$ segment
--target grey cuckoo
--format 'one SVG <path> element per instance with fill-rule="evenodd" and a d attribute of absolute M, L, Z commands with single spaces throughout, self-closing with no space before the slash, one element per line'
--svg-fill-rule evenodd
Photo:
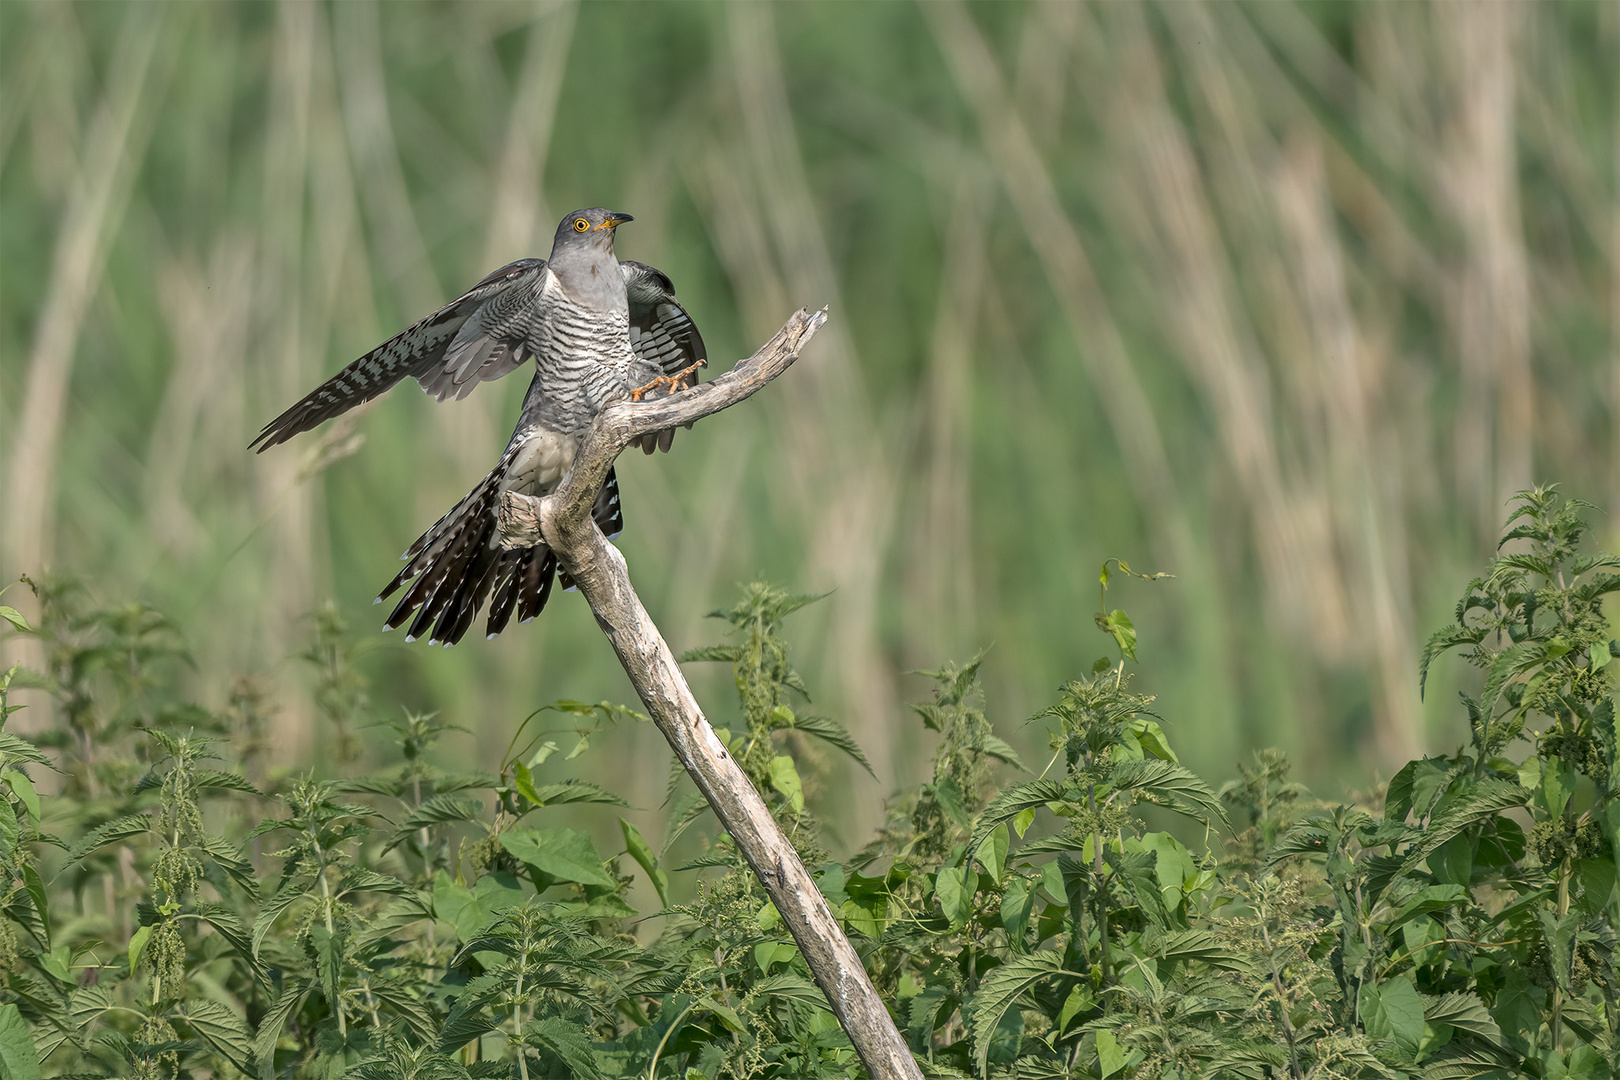
<path fill-rule="evenodd" d="M 644 264 L 615 258 L 614 231 L 631 216 L 596 208 L 569 213 L 559 225 L 549 260 L 522 259 L 496 271 L 454 301 L 362 356 L 267 425 L 252 444 L 261 452 L 379 395 L 409 375 L 439 400 L 464 397 L 482 381 L 498 378 L 535 359 L 535 372 L 508 447 L 491 473 L 406 550 L 406 566 L 382 592 L 379 601 L 404 587 L 404 594 L 386 621 L 390 629 L 409 623 L 408 640 L 428 634 L 434 643 L 459 642 L 485 601 L 493 596 L 487 623 L 489 637 L 503 631 L 515 611 L 524 622 L 541 612 L 559 571 L 554 554 L 544 545 L 514 551 L 500 548 L 496 516 L 502 491 L 539 495 L 553 491 L 569 468 L 584 432 L 601 409 L 615 401 L 692 386 L 706 355 L 701 337 L 664 274 Z M 611 539 L 622 529 L 616 476 L 611 470 L 594 507 L 594 520 Z M 672 430 L 643 437 L 643 450 L 669 449 Z"/>

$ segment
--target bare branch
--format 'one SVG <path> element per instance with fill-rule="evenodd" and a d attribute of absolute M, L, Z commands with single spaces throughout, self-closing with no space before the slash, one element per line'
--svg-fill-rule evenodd
<path fill-rule="evenodd" d="M 575 530 L 588 523 L 596 496 L 619 453 L 635 438 L 705 418 L 751 396 L 790 367 L 804 346 L 829 317 L 826 307 L 814 313 L 801 308 L 755 353 L 715 379 L 678 393 L 642 402 L 623 401 L 605 408 L 597 417 L 577 453 L 572 468 L 549 498 L 556 507 L 559 524 Z M 527 548 L 541 541 L 538 498 L 506 492 L 500 509 L 499 524 L 503 547 Z"/>
<path fill-rule="evenodd" d="M 918 1066 L 823 896 L 756 791 L 705 718 L 671 652 L 633 590 L 622 554 L 605 539 L 590 517 L 596 495 L 615 457 L 637 436 L 704 417 L 745 399 L 788 368 L 827 316 L 825 309 L 812 315 L 801 309 L 758 353 L 710 383 L 651 402 L 617 404 L 600 413 L 582 445 L 569 474 L 554 493 L 542 499 L 506 493 L 501 507 L 501 530 L 508 545 L 547 543 L 581 590 L 648 711 L 765 888 L 873 1080 L 922 1080 Z"/>

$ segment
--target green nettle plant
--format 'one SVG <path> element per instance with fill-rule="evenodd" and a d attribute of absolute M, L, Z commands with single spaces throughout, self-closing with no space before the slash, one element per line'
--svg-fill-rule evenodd
<path fill-rule="evenodd" d="M 1262 750 L 1218 791 L 1180 763 L 1151 697 L 1133 687 L 1136 627 L 1106 596 L 1123 563 L 1103 565 L 1098 626 L 1118 648 L 1028 722 L 1048 731 L 1050 756 L 1037 775 L 993 728 L 973 661 L 922 673 L 934 690 L 913 712 L 938 742 L 931 776 L 892 798 L 885 827 L 848 860 L 827 855 L 813 811 L 827 745 L 867 766 L 845 728 L 812 713 L 780 627 L 812 598 L 753 584 L 727 612 L 730 639 L 683 658 L 731 664 L 739 705 L 718 731 L 800 849 L 930 1077 L 1610 1078 L 1620 1037 L 1615 960 L 1620 803 L 1608 595 L 1620 590 L 1620 558 L 1582 552 L 1584 505 L 1541 488 L 1521 494 L 1499 553 L 1423 651 L 1423 672 L 1450 651 L 1482 671 L 1478 689 L 1460 697 L 1470 741 L 1454 753 L 1410 762 L 1369 805 L 1321 803 L 1291 778 L 1282 753 Z M 622 849 L 605 860 L 591 833 L 560 822 L 559 805 L 627 806 L 613 791 L 569 777 L 603 725 L 645 719 L 611 703 L 554 702 L 524 720 L 492 772 L 449 773 L 435 764 L 437 742 L 461 729 L 432 715 L 377 720 L 355 661 L 362 650 L 330 611 L 319 616 L 308 652 L 317 714 L 327 721 L 336 774 L 277 778 L 263 767 L 265 695 L 250 679 L 232 683 L 218 712 L 179 700 L 172 675 L 186 656 L 177 630 L 145 607 L 100 608 L 72 587 L 32 584 L 42 604 L 38 630 L 2 605 L 0 619 L 41 639 L 45 670 L 0 673 L 0 1077 L 208 1077 L 466 1080 L 473 1077 L 826 1078 L 857 1076 L 861 1067 L 765 893 L 724 834 L 703 836 L 697 856 L 667 866 L 669 846 L 702 818 L 703 804 L 688 796 L 659 849 L 621 818 Z M 29 741 L 4 730 L 16 686 L 40 688 L 54 699 L 57 727 Z M 393 754 L 365 773 L 364 726 L 391 735 Z M 660 908 L 638 913 L 626 894 L 635 875 L 649 883 Z"/>

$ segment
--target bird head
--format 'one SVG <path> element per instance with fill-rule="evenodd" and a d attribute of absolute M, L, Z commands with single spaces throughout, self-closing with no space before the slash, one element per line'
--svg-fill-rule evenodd
<path fill-rule="evenodd" d="M 560 221 L 554 240 L 553 259 L 565 253 L 611 253 L 613 249 L 614 232 L 619 225 L 632 220 L 630 215 L 599 208 L 590 208 L 571 212 Z"/>

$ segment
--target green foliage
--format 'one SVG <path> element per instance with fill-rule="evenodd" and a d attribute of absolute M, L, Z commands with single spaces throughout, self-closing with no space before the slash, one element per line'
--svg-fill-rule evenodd
<path fill-rule="evenodd" d="M 740 721 L 721 733 L 798 846 L 930 1077 L 1611 1077 L 1617 1044 L 1616 859 L 1620 838 L 1612 657 L 1602 599 L 1620 588 L 1613 556 L 1582 554 L 1581 505 L 1544 489 L 1523 493 L 1499 554 L 1425 652 L 1425 666 L 1454 647 L 1483 672 L 1480 692 L 1462 698 L 1472 737 L 1454 753 L 1410 762 L 1371 805 L 1321 803 L 1290 778 L 1285 756 L 1265 751 L 1218 792 L 1181 764 L 1152 700 L 1106 659 L 1029 721 L 1047 726 L 1051 758 L 1036 776 L 994 731 L 979 684 L 981 658 L 923 673 L 934 690 L 913 712 L 939 739 L 931 777 L 890 801 L 887 827 L 847 861 L 821 853 L 808 734 L 863 760 L 842 727 L 799 714 L 807 695 L 780 632 L 783 619 L 812 599 L 756 585 L 727 613 L 733 639 L 687 656 L 732 664 Z M 0 1065 L 9 1076 L 470 1078 L 521 1077 L 841 1078 L 861 1073 L 856 1057 L 762 887 L 723 833 L 685 866 L 672 868 L 631 823 L 620 821 L 625 850 L 608 858 L 555 808 L 581 802 L 622 807 L 623 798 L 584 781 L 541 783 L 534 771 L 551 756 L 579 757 L 601 725 L 639 715 L 609 703 L 555 702 L 525 720 L 493 773 L 449 775 L 434 765 L 437 744 L 455 725 L 424 715 L 389 724 L 397 753 L 374 772 L 254 782 L 223 757 L 255 712 L 251 693 L 233 693 L 228 717 L 174 703 L 166 668 L 184 659 L 172 626 L 143 608 L 99 611 L 70 589 L 46 590 L 45 620 L 48 671 L 0 676 L 0 719 L 18 683 L 49 687 L 63 727 L 33 742 L 0 730 Z M 340 626 L 323 624 L 314 646 L 338 741 L 365 709 Z M 634 873 L 646 875 L 664 907 L 638 914 L 625 893 Z M 1115 643 L 1128 616 L 1097 621 Z"/>

